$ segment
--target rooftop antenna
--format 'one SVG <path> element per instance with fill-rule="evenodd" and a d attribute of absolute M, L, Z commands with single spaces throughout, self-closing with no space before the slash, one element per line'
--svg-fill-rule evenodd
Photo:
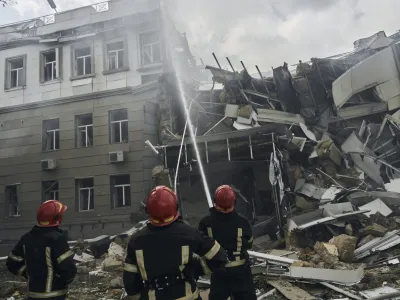
<path fill-rule="evenodd" d="M 52 9 L 55 9 L 53 10 L 57 13 L 55 14 L 58 14 L 56 5 L 54 1 L 55 0 L 47 0 L 48 3 Z"/>

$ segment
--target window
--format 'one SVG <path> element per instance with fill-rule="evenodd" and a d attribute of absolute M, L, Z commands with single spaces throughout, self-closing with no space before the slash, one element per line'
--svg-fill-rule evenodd
<path fill-rule="evenodd" d="M 141 64 L 143 65 L 156 63 L 161 62 L 161 46 L 160 37 L 158 32 L 150 32 L 148 33 L 144 33 L 140 34 L 141 59 Z"/>
<path fill-rule="evenodd" d="M 111 176 L 110 182 L 111 190 L 111 194 L 112 200 L 111 198 L 113 208 L 123 207 L 128 206 L 130 206 L 131 202 L 130 193 L 130 176 L 128 175 L 119 175 L 117 176 Z"/>
<path fill-rule="evenodd" d="M 26 56 L 21 56 L 23 57 L 11 58 L 6 60 L 7 73 L 5 85 L 6 89 L 10 89 L 25 86 L 25 77 L 26 67 L 25 69 L 26 61 Z"/>
<path fill-rule="evenodd" d="M 92 75 L 94 74 L 93 55 L 93 47 L 90 45 L 85 45 L 87 46 L 72 47 L 73 63 L 73 76 L 83 76 Z"/>
<path fill-rule="evenodd" d="M 61 77 L 60 74 L 60 56 L 61 48 L 55 48 L 57 49 L 48 50 L 50 51 L 41 52 L 41 82 L 44 82 L 53 81 Z"/>
<path fill-rule="evenodd" d="M 87 178 L 83 179 L 80 179 L 76 180 L 76 191 L 78 203 L 79 211 L 89 211 L 94 210 L 94 182 L 93 178 Z"/>
<path fill-rule="evenodd" d="M 110 131 L 110 143 L 112 144 L 117 143 L 128 142 L 128 124 L 127 109 L 122 109 L 118 110 L 110 111 L 109 113 L 110 125 L 109 123 Z"/>
<path fill-rule="evenodd" d="M 124 44 L 123 40 L 118 42 L 112 43 L 106 45 L 107 51 L 108 66 L 108 70 L 115 70 L 124 67 Z"/>
<path fill-rule="evenodd" d="M 76 144 L 78 148 L 93 146 L 93 127 L 92 114 L 86 114 L 84 115 L 76 116 Z"/>
<path fill-rule="evenodd" d="M 5 189 L 6 204 L 8 207 L 8 216 L 20 216 L 20 207 L 19 203 L 20 199 L 19 190 L 19 185 L 9 185 L 11 186 L 6 186 Z"/>
<path fill-rule="evenodd" d="M 148 83 L 149 82 L 158 81 L 158 80 L 160 76 L 160 74 L 156 73 L 158 74 L 143 75 L 141 76 L 141 80 L 142 84 Z"/>
<path fill-rule="evenodd" d="M 59 119 L 53 119 L 51 120 L 44 120 L 43 123 L 43 150 L 46 151 L 51 151 L 58 150 L 59 148 L 60 141 L 59 128 Z"/>
<path fill-rule="evenodd" d="M 50 200 L 59 200 L 59 185 L 58 181 L 46 181 L 42 182 L 42 202 L 44 202 Z"/>

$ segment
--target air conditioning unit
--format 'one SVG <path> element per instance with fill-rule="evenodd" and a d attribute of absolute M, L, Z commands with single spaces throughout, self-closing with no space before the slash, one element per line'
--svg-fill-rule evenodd
<path fill-rule="evenodd" d="M 41 169 L 44 170 L 52 170 L 56 168 L 57 166 L 56 160 L 54 159 L 44 159 L 46 160 L 41 160 Z"/>
<path fill-rule="evenodd" d="M 123 151 L 118 151 L 114 152 L 110 152 L 109 155 L 109 162 L 112 163 L 116 163 L 123 162 L 124 160 L 124 155 Z"/>

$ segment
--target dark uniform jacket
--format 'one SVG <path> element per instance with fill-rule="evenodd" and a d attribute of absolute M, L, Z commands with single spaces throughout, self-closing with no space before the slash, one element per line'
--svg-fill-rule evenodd
<path fill-rule="evenodd" d="M 254 286 L 248 256 L 247 250 L 251 249 L 253 240 L 252 231 L 251 226 L 246 218 L 236 212 L 235 210 L 230 213 L 222 213 L 213 208 L 210 209 L 211 214 L 203 218 L 199 224 L 199 230 L 218 241 L 228 254 L 229 261 L 226 267 L 226 271 L 222 273 L 218 272 L 213 273 L 211 279 L 211 292 L 217 291 L 218 289 L 225 290 L 229 288 L 231 292 L 247 291 L 254 292 Z"/>
<path fill-rule="evenodd" d="M 28 281 L 28 295 L 29 299 L 48 299 L 66 296 L 68 289 L 68 285 L 73 279 L 76 274 L 77 269 L 73 261 L 73 253 L 69 248 L 66 237 L 62 230 L 56 227 L 43 228 L 35 226 L 32 230 L 23 236 L 9 255 L 7 262 L 7 268 L 11 273 L 25 277 Z"/>
<path fill-rule="evenodd" d="M 180 299 L 197 299 L 199 295 L 195 279 L 199 264 L 203 267 L 204 272 L 217 269 L 223 267 L 227 262 L 226 252 L 220 247 L 219 243 L 179 220 L 178 220 L 167 226 L 163 227 L 156 227 L 150 224 L 132 236 L 128 245 L 127 254 L 124 267 L 124 284 L 126 292 L 135 299 L 159 299 L 163 300 Z M 194 261 L 193 254 L 197 254 L 201 259 Z"/>

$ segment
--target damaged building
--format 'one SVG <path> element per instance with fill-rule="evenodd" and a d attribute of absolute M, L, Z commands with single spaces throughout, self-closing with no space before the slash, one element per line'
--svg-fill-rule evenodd
<path fill-rule="evenodd" d="M 68 212 L 64 218 L 63 227 L 72 239 L 92 237 L 119 232 L 142 217 L 137 216 L 143 211 L 141 204 L 152 187 L 152 169 L 158 162 L 152 151 L 145 147 L 145 140 L 158 144 L 158 128 L 157 81 L 161 73 L 168 72 L 171 65 L 166 40 L 184 56 L 188 70 L 191 56 L 188 52 L 188 43 L 184 34 L 179 33 L 161 14 L 159 0 L 112 0 L 27 21 L 0 27 L 0 65 L 5 71 L 0 74 L 4 86 L 0 91 L 0 205 L 3 216 L 0 221 L 0 239 L 5 255 L 14 241 L 35 224 L 36 212 L 42 201 L 53 199 L 60 200 L 68 206 Z"/>

